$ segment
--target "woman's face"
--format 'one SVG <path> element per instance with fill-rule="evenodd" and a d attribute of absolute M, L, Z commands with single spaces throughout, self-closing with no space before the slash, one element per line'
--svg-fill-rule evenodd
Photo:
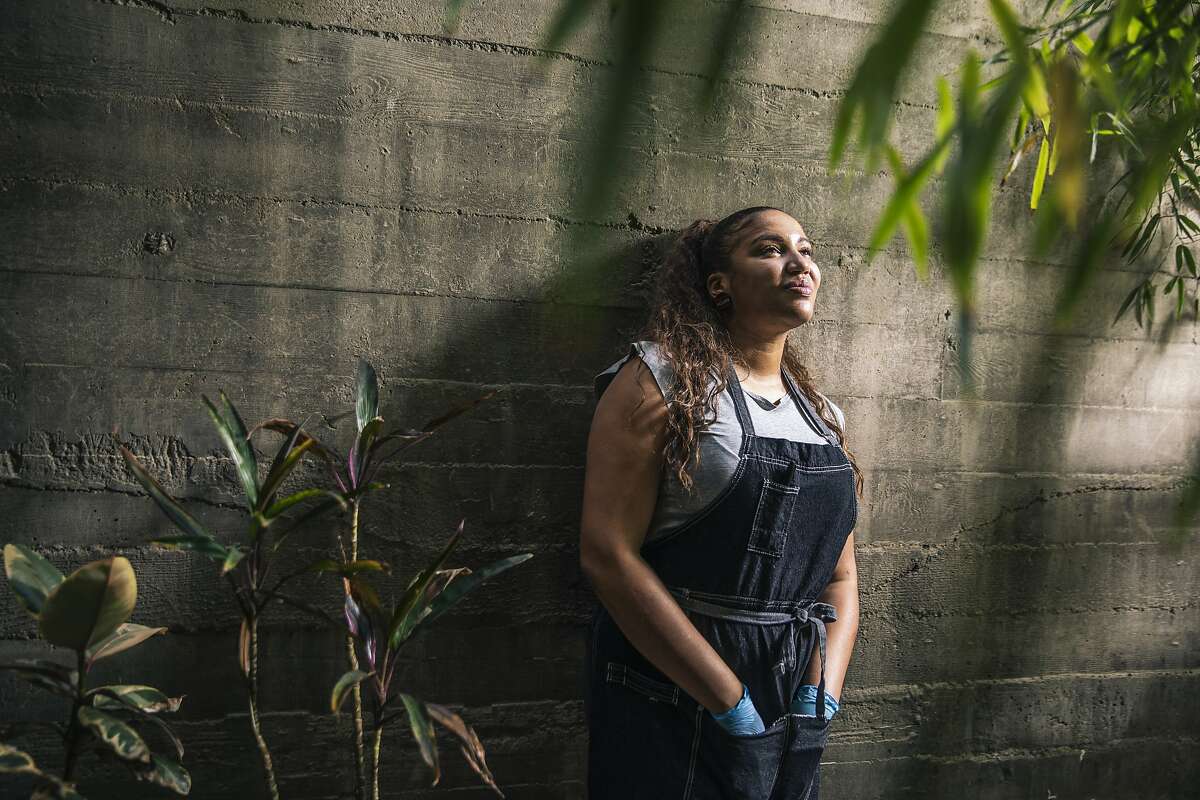
<path fill-rule="evenodd" d="M 757 335 L 768 336 L 788 331 L 809 321 L 814 313 L 816 296 L 821 280 L 821 273 L 812 256 L 812 244 L 799 223 L 786 213 L 772 210 L 756 213 L 735 235 L 728 272 L 716 272 L 708 278 L 709 293 L 726 292 L 733 300 L 731 323 L 754 331 Z"/>

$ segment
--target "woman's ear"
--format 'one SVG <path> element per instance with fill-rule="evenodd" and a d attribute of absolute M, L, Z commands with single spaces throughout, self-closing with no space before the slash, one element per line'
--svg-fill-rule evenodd
<path fill-rule="evenodd" d="M 723 294 L 727 295 L 729 292 L 729 288 L 727 276 L 720 272 L 714 272 L 706 279 L 706 290 L 712 300 Z"/>

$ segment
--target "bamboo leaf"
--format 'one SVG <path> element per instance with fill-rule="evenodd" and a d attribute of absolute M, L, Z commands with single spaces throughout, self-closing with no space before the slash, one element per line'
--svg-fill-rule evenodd
<path fill-rule="evenodd" d="M 81 651 L 105 639 L 127 621 L 136 603 L 137 590 L 136 577 L 128 560 L 120 556 L 91 562 L 77 569 L 53 590 L 47 597 L 39 619 L 39 629 L 43 637 L 52 644 Z"/>
<path fill-rule="evenodd" d="M 92 646 L 85 655 L 90 664 L 136 646 L 152 636 L 164 633 L 169 629 L 165 627 L 149 627 L 132 623 L 125 623 L 103 640 Z"/>
<path fill-rule="evenodd" d="M 1049 137 L 1044 135 L 1041 140 L 1041 144 L 1039 152 L 1039 156 L 1034 178 L 1030 201 L 1030 209 L 1037 209 L 1039 200 L 1043 190 L 1048 166 L 1049 146 Z"/>
<path fill-rule="evenodd" d="M 93 733 L 97 739 L 106 745 L 121 759 L 149 764 L 151 762 L 149 749 L 140 735 L 130 726 L 112 715 L 89 706 L 81 706 L 78 711 L 77 716 L 80 723 Z"/>
<path fill-rule="evenodd" d="M 347 695 L 353 688 L 367 678 L 374 674 L 373 672 L 366 672 L 359 670 L 349 670 L 338 679 L 331 693 L 331 711 L 338 712 Z"/>
<path fill-rule="evenodd" d="M 9 584 L 22 606 L 34 616 L 40 615 L 48 594 L 63 581 L 63 574 L 43 557 L 29 548 L 18 544 L 7 544 L 4 548 L 5 573 Z"/>

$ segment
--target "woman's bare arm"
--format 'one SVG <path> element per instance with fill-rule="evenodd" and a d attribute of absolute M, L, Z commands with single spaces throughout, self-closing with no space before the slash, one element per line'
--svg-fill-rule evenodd
<path fill-rule="evenodd" d="M 581 530 L 581 566 L 599 598 L 625 636 L 644 657 L 709 710 L 717 714 L 734 706 L 742 697 L 742 681 L 699 632 L 640 553 L 655 506 L 663 462 L 667 414 L 666 402 L 655 380 L 641 360 L 634 358 L 620 368 L 596 406 L 588 441 Z"/>
<path fill-rule="evenodd" d="M 837 613 L 837 621 L 827 624 L 827 648 L 826 691 L 836 698 L 841 698 L 846 674 L 855 642 L 859 623 L 859 601 L 856 562 L 854 551 L 854 536 L 851 532 L 836 565 L 832 578 L 819 600 L 833 605 Z M 815 685 L 819 683 L 820 673 L 820 652 L 815 647 L 806 675 L 806 682 Z"/>

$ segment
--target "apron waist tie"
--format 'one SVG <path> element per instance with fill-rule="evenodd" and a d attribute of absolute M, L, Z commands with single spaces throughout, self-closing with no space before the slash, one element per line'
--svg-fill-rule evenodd
<path fill-rule="evenodd" d="M 817 637 L 821 661 L 816 703 L 817 719 L 825 721 L 825 670 L 827 631 L 825 623 L 837 621 L 836 608 L 828 603 L 817 601 L 802 602 L 790 611 L 784 612 L 756 611 L 727 606 L 692 597 L 689 590 L 667 586 L 681 607 L 703 615 L 727 620 L 764 625 L 788 624 L 793 626 L 792 639 L 793 653 L 798 653 L 800 632 L 808 625 L 814 629 Z"/>

